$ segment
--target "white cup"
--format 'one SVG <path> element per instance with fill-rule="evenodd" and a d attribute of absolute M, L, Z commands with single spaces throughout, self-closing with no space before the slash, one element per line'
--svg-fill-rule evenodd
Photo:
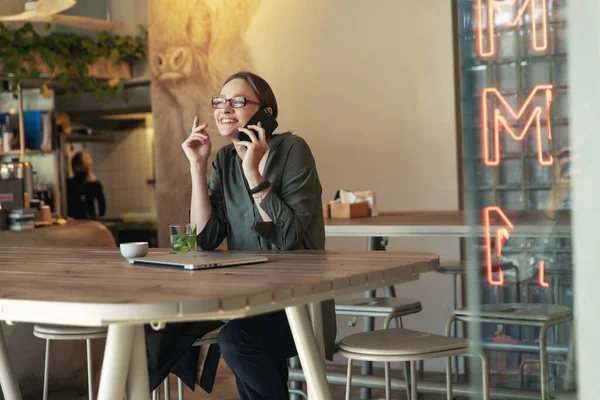
<path fill-rule="evenodd" d="M 148 253 L 148 242 L 132 242 L 130 243 L 124 243 L 120 244 L 120 251 L 123 256 L 127 259 L 143 257 Z"/>

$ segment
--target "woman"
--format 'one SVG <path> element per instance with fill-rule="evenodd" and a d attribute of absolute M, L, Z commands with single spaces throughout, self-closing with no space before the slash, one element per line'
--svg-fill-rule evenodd
<path fill-rule="evenodd" d="M 105 199 L 102 186 L 92 171 L 93 162 L 90 154 L 86 152 L 82 151 L 75 154 L 71 161 L 74 177 L 70 178 L 67 183 L 67 196 L 68 216 L 77 219 L 91 219 L 95 220 L 99 216 L 104 216 L 106 209 Z M 96 203 L 98 207 L 98 214 L 96 211 Z"/>
<path fill-rule="evenodd" d="M 190 135 L 182 147 L 190 163 L 192 190 L 190 222 L 198 228 L 197 244 L 204 250 L 216 249 L 226 237 L 229 250 L 277 250 L 324 249 L 325 239 L 321 199 L 322 191 L 313 156 L 305 140 L 288 132 L 267 139 L 261 124 L 245 127 L 250 118 L 263 107 L 276 119 L 278 115 L 277 101 L 268 83 L 258 76 L 248 72 L 239 72 L 227 78 L 218 97 L 213 98 L 214 117 L 219 134 L 233 142 L 218 151 L 212 165 L 210 181 L 207 181 L 208 159 L 211 152 L 211 139 L 207 131 L 208 123 L 200 124 L 196 116 Z M 288 377 L 287 359 L 297 354 L 285 313 L 281 311 L 228 322 L 219 333 L 218 341 L 223 357 L 235 376 L 240 399 L 289 399 L 287 384 Z M 335 317 L 333 301 L 323 303 L 326 353 L 331 359 L 335 332 Z M 245 132 L 250 138 L 251 142 L 238 140 L 238 132 Z"/>

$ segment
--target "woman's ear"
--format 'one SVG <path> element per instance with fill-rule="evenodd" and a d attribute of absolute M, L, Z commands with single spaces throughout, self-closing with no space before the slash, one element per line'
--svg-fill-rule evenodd
<path fill-rule="evenodd" d="M 266 109 L 269 114 L 270 115 L 272 116 L 273 115 L 273 111 L 271 107 L 267 107 Z"/>

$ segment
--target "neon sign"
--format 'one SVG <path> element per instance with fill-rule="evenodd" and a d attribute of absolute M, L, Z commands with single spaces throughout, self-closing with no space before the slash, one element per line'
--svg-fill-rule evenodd
<path fill-rule="evenodd" d="M 545 281 L 545 264 L 544 260 L 540 260 L 538 264 L 538 282 L 540 286 L 545 288 L 549 288 L 549 283 Z"/>
<path fill-rule="evenodd" d="M 503 246 L 509 239 L 514 227 L 513 223 L 507 217 L 500 207 L 496 206 L 484 207 L 483 214 L 484 231 L 485 237 L 486 259 L 486 273 L 488 283 L 493 286 L 502 286 L 504 283 L 504 275 L 500 266 Z M 545 264 L 544 260 L 540 260 L 538 264 L 538 282 L 541 287 L 548 288 L 550 284 L 545 281 Z M 492 236 L 491 232 L 492 226 L 491 220 L 495 213 L 503 224 L 494 223 L 495 231 L 494 238 L 496 242 L 492 242 Z M 493 272 L 494 261 L 497 261 L 498 268 L 497 272 L 498 278 L 494 280 Z M 495 258 L 492 250 L 495 246 Z"/>
<path fill-rule="evenodd" d="M 514 9 L 519 0 L 476 0 L 477 34 L 477 50 L 478 56 L 484 58 L 493 56 L 495 53 L 495 25 L 497 21 L 496 13 L 510 8 Z M 547 50 L 548 46 L 547 11 L 546 0 L 523 0 L 521 5 L 516 14 L 514 19 L 506 21 L 506 25 L 510 27 L 515 27 L 523 18 L 528 8 L 531 25 L 531 46 L 534 51 L 543 52 Z M 487 47 L 484 43 L 484 30 L 486 30 L 487 42 Z M 541 35 L 538 34 L 537 25 L 541 25 Z M 487 28 L 484 28 L 484 18 L 487 17 L 485 20 Z M 484 10 L 486 11 L 485 17 Z"/>
<path fill-rule="evenodd" d="M 498 278 L 496 281 L 493 276 L 493 268 L 492 243 L 490 219 L 491 214 L 495 213 L 499 215 L 505 226 L 500 228 L 497 228 L 495 233 L 496 245 L 496 253 L 498 264 L 496 265 L 500 266 L 503 244 L 510 238 L 510 234 L 514 228 L 514 226 L 499 207 L 496 206 L 484 207 L 483 217 L 485 236 L 486 260 L 487 279 L 489 284 L 495 286 L 502 286 L 504 283 L 504 274 L 500 267 L 498 269 Z"/>
<path fill-rule="evenodd" d="M 554 162 L 551 154 L 545 160 L 543 155 L 542 126 L 541 122 L 542 118 L 546 121 L 547 137 L 551 141 L 550 112 L 550 107 L 552 100 L 552 93 L 553 85 L 536 85 L 516 113 L 497 88 L 487 88 L 482 91 L 482 129 L 483 163 L 489 166 L 498 166 L 500 162 L 500 134 L 503 128 L 515 141 L 522 141 L 530 129 L 534 126 L 537 143 L 538 161 L 542 166 L 550 166 Z M 492 143 L 493 156 L 490 157 L 489 113 L 489 105 L 495 97 L 502 106 L 506 114 L 498 107 L 493 109 L 492 114 L 493 128 Z M 516 133 L 505 115 L 509 116 L 511 120 L 522 121 L 526 115 L 526 110 L 530 110 L 525 123 L 519 134 Z M 539 94 L 544 95 L 544 107 L 534 104 L 533 100 Z"/>
<path fill-rule="evenodd" d="M 552 155 L 543 156 L 543 135 L 542 124 L 546 127 L 546 139 L 552 140 L 550 117 L 550 108 L 553 98 L 553 84 L 542 84 L 534 87 L 517 111 L 512 108 L 498 89 L 494 87 L 484 89 L 481 96 L 482 150 L 482 160 L 485 165 L 495 167 L 500 166 L 500 134 L 505 130 L 514 141 L 522 141 L 531 130 L 536 137 L 538 162 L 543 166 L 551 166 L 554 162 Z M 496 26 L 516 27 L 520 21 L 530 25 L 531 39 L 531 48 L 537 52 L 545 52 L 548 48 L 548 31 L 547 0 L 474 0 L 476 20 L 476 50 L 479 57 L 484 58 L 495 56 L 496 50 Z M 510 238 L 514 225 L 498 205 L 483 208 L 483 216 L 487 281 L 490 285 L 500 286 L 504 285 L 504 273 L 500 267 L 503 246 Z M 538 281 L 541 287 L 548 288 L 549 284 L 545 279 L 545 263 L 542 259 L 538 265 Z M 498 270 L 494 271 L 495 262 L 498 266 Z M 495 231 L 492 233 L 492 219 Z M 495 271 L 498 278 L 493 278 Z"/>

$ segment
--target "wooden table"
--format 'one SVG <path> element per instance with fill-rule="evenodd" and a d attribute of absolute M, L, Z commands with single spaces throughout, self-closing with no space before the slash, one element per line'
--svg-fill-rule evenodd
<path fill-rule="evenodd" d="M 268 255 L 269 263 L 218 269 L 190 271 L 131 265 L 123 259 L 117 249 L 37 247 L 1 247 L 0 252 L 0 319 L 9 322 L 27 322 L 85 326 L 109 326 L 98 400 L 121 399 L 127 387 L 128 398 L 149 399 L 147 370 L 143 325 L 185 321 L 227 319 L 253 315 L 285 309 L 307 379 L 309 394 L 319 400 L 331 399 L 326 379 L 323 359 L 315 338 L 306 305 L 350 293 L 396 284 L 437 268 L 440 262 L 436 255 L 426 253 L 319 251 L 251 253 Z M 0 384 L 6 399 L 21 399 L 20 393 L 7 357 L 7 350 L 0 330 Z"/>
<path fill-rule="evenodd" d="M 479 212 L 473 226 L 469 226 L 466 221 L 466 215 L 464 211 L 396 211 L 392 212 L 382 212 L 378 217 L 371 217 L 348 219 L 325 219 L 325 226 L 326 236 L 358 236 L 381 237 L 461 237 L 476 236 L 480 237 L 486 235 Z M 541 212 L 515 212 L 505 211 L 506 215 L 515 227 L 510 237 L 530 237 L 534 236 L 570 237 L 571 231 L 570 212 L 559 212 L 556 221 L 550 220 Z M 497 220 L 492 220 L 491 229 L 500 227 Z"/>

